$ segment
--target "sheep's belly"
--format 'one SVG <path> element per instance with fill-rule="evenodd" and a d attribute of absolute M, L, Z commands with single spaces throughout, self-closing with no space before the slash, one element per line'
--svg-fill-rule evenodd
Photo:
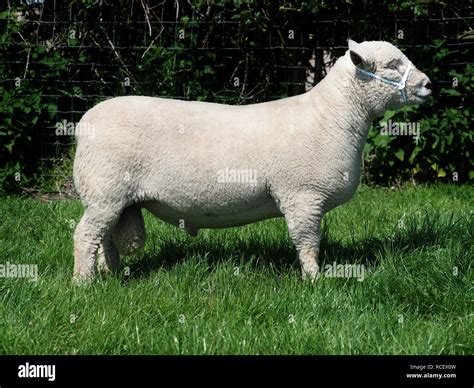
<path fill-rule="evenodd" d="M 268 200 L 253 207 L 242 208 L 220 212 L 219 210 L 211 211 L 202 211 L 200 208 L 192 209 L 187 212 L 180 211 L 160 202 L 151 201 L 142 203 L 141 206 L 149 211 L 159 218 L 174 225 L 187 229 L 216 228 L 222 228 L 239 226 L 271 218 L 282 216 L 272 199 Z"/>

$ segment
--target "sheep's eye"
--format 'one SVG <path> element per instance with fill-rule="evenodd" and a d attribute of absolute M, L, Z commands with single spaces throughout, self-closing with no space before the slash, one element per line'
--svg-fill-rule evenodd
<path fill-rule="evenodd" d="M 394 70 L 398 70 L 398 65 L 394 63 L 391 63 L 386 66 L 390 69 Z"/>

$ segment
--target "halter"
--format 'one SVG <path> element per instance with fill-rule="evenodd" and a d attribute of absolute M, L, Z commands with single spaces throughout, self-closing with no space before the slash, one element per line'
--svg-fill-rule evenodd
<path fill-rule="evenodd" d="M 407 96 L 405 88 L 407 79 L 410 71 L 412 67 L 412 63 L 409 63 L 407 68 L 401 80 L 402 81 L 397 82 L 390 80 L 384 78 L 376 74 L 357 67 L 356 68 L 363 73 L 371 77 L 381 81 L 388 84 L 397 87 L 399 91 L 400 90 L 404 103 L 407 103 Z"/>

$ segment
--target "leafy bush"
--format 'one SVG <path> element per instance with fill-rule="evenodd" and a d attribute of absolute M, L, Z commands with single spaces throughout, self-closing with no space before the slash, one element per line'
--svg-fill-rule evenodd
<path fill-rule="evenodd" d="M 451 70 L 446 71 L 448 59 L 451 51 L 445 47 L 446 41 L 436 39 L 433 53 L 428 57 L 433 59 L 434 65 L 427 72 L 434 83 L 442 86 L 435 91 L 436 96 L 420 106 L 408 106 L 399 111 L 388 110 L 385 115 L 369 134 L 365 150 L 366 173 L 368 181 L 377 182 L 392 183 L 396 180 L 446 181 L 463 182 L 474 179 L 474 167 L 472 163 L 472 146 L 474 139 L 474 129 L 470 124 L 473 113 L 472 103 L 467 100 L 473 95 L 474 79 L 474 66 L 467 64 L 462 72 Z M 419 127 L 421 137 L 389 136 L 382 133 L 388 122 L 413 124 Z M 446 77 L 448 81 L 443 85 L 443 81 Z"/>
<path fill-rule="evenodd" d="M 56 141 L 54 131 L 50 128 L 54 123 L 55 112 L 59 109 L 56 101 L 42 96 L 56 94 L 54 80 L 64 76 L 67 68 L 67 60 L 53 47 L 38 45 L 25 41 L 27 37 L 35 34 L 34 25 L 26 22 L 21 12 L 9 10 L 0 13 L 0 19 L 8 19 L 7 23 L 0 24 L 0 45 L 4 48 L 0 64 L 0 73 L 3 79 L 0 83 L 0 109 L 3 117 L 0 123 L 0 191 L 15 191 L 19 188 L 37 183 L 40 175 L 40 158 L 51 154 L 51 150 L 45 150 L 47 145 Z M 21 46 L 13 44 L 13 36 L 20 36 L 26 43 Z M 24 63 L 18 61 L 23 55 L 26 59 Z M 35 79 L 42 79 L 41 84 L 34 83 Z"/>
<path fill-rule="evenodd" d="M 0 60 L 0 113 L 0 192 L 19 192 L 30 186 L 55 187 L 48 179 L 65 175 L 49 170 L 71 165 L 61 160 L 70 156 L 74 138 L 55 135 L 55 125 L 61 121 L 77 122 L 85 111 L 104 98 L 121 95 L 138 94 L 237 104 L 270 100 L 304 92 L 308 69 L 312 70 L 317 83 L 327 71 L 326 53 L 335 58 L 343 53 L 348 34 L 356 40 L 386 39 L 403 48 L 420 70 L 425 71 L 439 87 L 434 99 L 420 107 L 406 108 L 399 112 L 388 112 L 370 133 L 364 155 L 364 176 L 369 183 L 387 184 L 410 179 L 422 181 L 451 180 L 456 176 L 461 183 L 473 179 L 471 150 L 473 131 L 470 127 L 472 109 L 467 100 L 471 94 L 474 80 L 471 59 L 472 36 L 467 19 L 459 19 L 456 15 L 469 16 L 470 6 L 457 0 L 449 4 L 388 0 L 366 3 L 363 7 L 346 2 L 285 1 L 281 2 L 232 0 L 166 2 L 147 0 L 131 4 L 125 0 L 118 0 L 113 7 L 104 1 L 86 0 L 69 0 L 60 8 L 51 0 L 40 2 L 15 0 L 0 4 L 0 45 L 2 52 Z M 380 134 L 380 125 L 387 121 L 419 123 L 421 138 L 416 142 L 405 136 L 389 137 Z M 404 29 L 406 38 L 394 33 L 395 27 Z M 316 61 L 316 67 L 309 69 L 309 59 Z M 386 15 L 387 21 L 380 20 L 380 15 Z"/>

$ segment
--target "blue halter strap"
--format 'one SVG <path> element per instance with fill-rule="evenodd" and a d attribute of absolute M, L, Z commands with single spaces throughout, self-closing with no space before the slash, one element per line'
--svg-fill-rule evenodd
<path fill-rule="evenodd" d="M 408 102 L 405 88 L 407 79 L 412 66 L 411 62 L 409 64 L 401 80 L 401 81 L 398 82 L 386 79 L 376 74 L 357 67 L 356 68 L 363 73 L 371 77 L 381 81 L 388 84 L 396 87 L 400 90 L 404 103 Z"/>

